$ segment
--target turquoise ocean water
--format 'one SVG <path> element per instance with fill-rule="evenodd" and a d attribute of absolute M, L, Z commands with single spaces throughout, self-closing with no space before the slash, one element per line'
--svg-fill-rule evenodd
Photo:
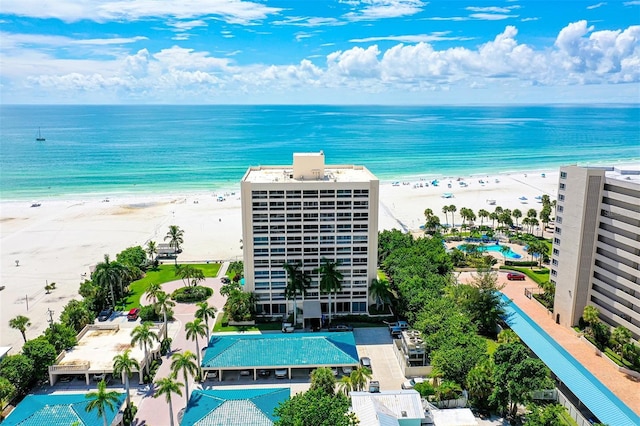
<path fill-rule="evenodd" d="M 293 152 L 324 150 L 328 164 L 363 164 L 384 181 L 411 177 L 451 176 L 553 168 L 567 164 L 590 164 L 608 162 L 640 162 L 640 106 L 589 106 L 428 107 L 326 106 L 0 106 L 0 196 L 2 200 L 97 195 L 138 192 L 147 193 L 212 190 L 239 187 L 239 182 L 249 165 L 291 164 Z M 34 141 L 39 126 L 46 141 Z"/>

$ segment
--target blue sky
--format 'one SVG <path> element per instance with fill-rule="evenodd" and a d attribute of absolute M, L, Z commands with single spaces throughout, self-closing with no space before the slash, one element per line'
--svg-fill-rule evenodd
<path fill-rule="evenodd" d="M 554 103 L 640 103 L 640 1 L 518 1 L 322 0 L 53 0 L 2 0 L 0 7 L 0 93 L 2 103 L 245 104 L 465 104 Z"/>

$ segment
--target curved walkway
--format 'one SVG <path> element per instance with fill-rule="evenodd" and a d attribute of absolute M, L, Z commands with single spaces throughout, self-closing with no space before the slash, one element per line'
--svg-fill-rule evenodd
<path fill-rule="evenodd" d="M 194 353 L 196 352 L 195 342 L 186 339 L 184 328 L 185 323 L 193 321 L 197 306 L 193 304 L 177 303 L 174 309 L 174 321 L 169 324 L 169 336 L 173 339 L 170 353 L 162 357 L 162 362 L 155 376 L 155 380 L 171 375 L 171 357 L 173 353 L 189 350 Z M 139 408 L 133 425 L 159 425 L 168 424 L 169 409 L 164 396 L 157 398 L 153 398 L 153 389 L 142 396 L 141 400 L 135 402 Z M 215 307 L 220 313 L 227 299 L 219 294 L 222 283 L 220 279 L 226 272 L 229 262 L 224 262 L 216 278 L 207 278 L 200 284 L 211 288 L 215 291 L 208 300 L 209 304 Z M 173 395 L 172 401 L 175 425 L 178 425 L 177 416 L 181 409 L 185 408 L 187 399 L 184 386 L 182 389 L 183 396 Z M 179 280 L 163 284 L 163 290 L 169 293 L 184 286 L 183 281 Z M 189 377 L 189 393 L 196 389 L 194 378 Z M 206 337 L 198 340 L 201 351 L 207 345 Z M 176 380 L 183 383 L 183 378 L 181 374 Z M 214 323 L 211 319 L 208 327 L 213 328 Z M 135 390 L 132 390 L 132 398 L 135 394 Z"/>
<path fill-rule="evenodd" d="M 549 312 L 534 299 L 527 298 L 524 294 L 524 288 L 537 287 L 537 284 L 527 278 L 527 281 L 507 281 L 505 273 L 500 273 L 499 282 L 506 284 L 502 292 L 508 297 L 538 325 L 590 372 L 632 410 L 640 416 L 640 384 L 621 372 L 604 356 L 596 355 L 594 349 L 578 337 L 572 329 L 556 324 Z"/>

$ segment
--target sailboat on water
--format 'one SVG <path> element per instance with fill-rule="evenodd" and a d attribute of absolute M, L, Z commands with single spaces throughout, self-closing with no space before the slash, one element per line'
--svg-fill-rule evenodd
<path fill-rule="evenodd" d="M 45 141 L 46 139 L 41 135 L 41 131 L 39 127 L 38 130 L 36 137 L 36 141 Z"/>

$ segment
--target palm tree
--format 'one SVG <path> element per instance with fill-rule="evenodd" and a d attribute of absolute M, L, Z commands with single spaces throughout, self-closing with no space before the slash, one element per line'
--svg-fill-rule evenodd
<path fill-rule="evenodd" d="M 185 324 L 186 338 L 189 340 L 194 340 L 196 345 L 196 350 L 198 371 L 198 375 L 200 375 L 201 362 L 200 359 L 200 352 L 198 338 L 206 336 L 207 332 L 207 328 L 200 318 L 195 318 L 193 322 L 188 322 Z"/>
<path fill-rule="evenodd" d="M 383 278 L 377 279 L 373 278 L 369 290 L 371 297 L 375 300 L 377 310 L 381 304 L 383 309 L 386 303 L 390 303 L 392 294 L 389 286 L 389 282 Z"/>
<path fill-rule="evenodd" d="M 169 230 L 167 234 L 163 240 L 169 240 L 169 246 L 175 249 L 177 254 L 180 250 L 180 245 L 184 243 L 183 236 L 184 232 L 179 226 L 175 225 L 170 225 Z M 177 266 L 177 257 L 176 255 L 175 260 Z"/>
<path fill-rule="evenodd" d="M 459 394 L 462 390 L 459 384 L 452 381 L 447 381 L 445 380 L 436 388 L 435 399 L 440 402 L 457 399 Z"/>
<path fill-rule="evenodd" d="M 514 209 L 511 214 L 512 216 L 516 221 L 516 227 L 518 227 L 518 219 L 522 217 L 522 211 L 518 209 Z"/>
<path fill-rule="evenodd" d="M 448 227 L 448 217 L 447 213 L 449 212 L 449 206 L 446 205 L 442 207 L 442 211 L 445 215 L 445 222 Z"/>
<path fill-rule="evenodd" d="M 353 390 L 357 392 L 365 389 L 367 381 L 372 378 L 372 373 L 370 369 L 366 367 L 361 367 L 353 370 L 350 375 Z"/>
<path fill-rule="evenodd" d="M 200 319 L 204 321 L 206 325 L 207 346 L 210 339 L 210 329 L 208 323 L 209 319 L 214 319 L 217 311 L 215 307 L 211 306 L 205 301 L 195 304 L 198 308 L 195 313 L 195 317 Z"/>
<path fill-rule="evenodd" d="M 596 307 L 591 305 L 587 305 L 584 309 L 583 311 L 583 315 L 582 316 L 584 321 L 591 326 L 597 322 L 599 321 L 599 311 Z"/>
<path fill-rule="evenodd" d="M 140 371 L 140 366 L 136 359 L 130 357 L 130 353 L 131 349 L 126 349 L 122 354 L 116 355 L 113 359 L 113 375 L 121 374 L 125 383 L 125 387 L 127 396 L 127 407 L 129 407 L 131 403 L 130 398 L 130 388 L 129 379 L 132 377 L 133 371 Z"/>
<path fill-rule="evenodd" d="M 119 297 L 123 295 L 123 282 L 127 273 L 126 268 L 121 264 L 116 261 L 110 261 L 109 255 L 105 253 L 103 262 L 97 264 L 95 270 L 92 275 L 92 281 L 103 289 L 108 287 L 110 290 L 112 306 L 116 305 L 116 299 L 114 291 L 114 284 L 118 286 L 120 291 L 118 294 Z"/>
<path fill-rule="evenodd" d="M 167 319 L 168 315 L 172 313 L 172 309 L 176 304 L 172 299 L 171 301 L 170 295 L 163 291 L 159 291 L 156 296 L 156 301 L 155 308 L 157 313 L 162 313 L 163 317 L 164 329 L 164 339 L 166 340 L 168 337 L 168 332 Z"/>
<path fill-rule="evenodd" d="M 480 218 L 481 222 L 481 226 L 483 225 L 483 221 L 484 219 L 488 219 L 490 217 L 490 213 L 486 210 L 484 209 L 480 209 L 478 212 L 478 217 Z"/>
<path fill-rule="evenodd" d="M 294 327 L 297 323 L 297 295 L 300 294 L 304 297 L 306 294 L 306 290 L 309 286 L 311 282 L 311 279 L 309 275 L 301 269 L 301 264 L 297 263 L 293 264 L 285 262 L 283 266 L 288 276 L 288 282 L 285 291 L 285 297 L 288 299 L 293 299 L 294 305 Z"/>
<path fill-rule="evenodd" d="M 88 413 L 96 409 L 98 417 L 103 417 L 104 426 L 108 426 L 107 413 L 107 409 L 112 412 L 117 412 L 119 408 L 116 404 L 119 402 L 119 393 L 115 391 L 106 391 L 106 382 L 103 380 L 98 383 L 97 391 L 86 393 L 85 398 L 90 400 L 86 405 L 85 409 Z"/>
<path fill-rule="evenodd" d="M 453 229 L 455 226 L 455 221 L 454 217 L 455 213 L 457 210 L 456 206 L 452 204 L 448 208 L 449 212 L 453 213 L 452 214 L 452 223 L 451 225 Z"/>
<path fill-rule="evenodd" d="M 9 321 L 9 326 L 20 331 L 25 343 L 27 342 L 26 335 L 26 329 L 31 326 L 30 320 L 27 316 L 19 315 Z"/>
<path fill-rule="evenodd" d="M 143 347 L 144 351 L 144 366 L 147 373 L 149 372 L 148 353 L 148 346 L 152 345 L 154 340 L 159 341 L 158 335 L 151 330 L 152 323 L 148 322 L 145 322 L 138 326 L 137 326 L 132 330 L 131 335 L 132 336 L 131 345 L 139 344 Z"/>
<path fill-rule="evenodd" d="M 503 256 L 505 262 L 506 264 L 506 254 L 510 252 L 511 250 L 509 246 L 503 245 L 500 248 L 500 252 Z"/>
<path fill-rule="evenodd" d="M 341 392 L 342 392 L 347 396 L 353 389 L 353 384 L 351 378 L 351 376 L 343 376 L 339 382 L 338 381 L 338 386 Z"/>
<path fill-rule="evenodd" d="M 333 262 L 325 258 L 322 258 L 320 268 L 317 269 L 321 276 L 320 283 L 320 290 L 324 292 L 328 292 L 329 296 L 328 303 L 329 307 L 328 316 L 329 323 L 331 323 L 331 296 L 332 292 L 339 292 L 342 288 L 343 274 L 337 269 L 340 265 L 340 261 Z"/>
<path fill-rule="evenodd" d="M 623 326 L 618 326 L 613 330 L 612 335 L 612 339 L 615 343 L 616 354 L 617 352 L 622 358 L 623 354 L 623 350 L 625 346 L 631 342 L 632 337 L 631 333 L 628 329 Z"/>
<path fill-rule="evenodd" d="M 158 293 L 162 291 L 162 284 L 152 282 L 147 286 L 146 293 L 146 300 L 151 302 L 155 304 L 157 301 L 157 297 Z"/>
<path fill-rule="evenodd" d="M 153 255 L 157 253 L 157 247 L 155 242 L 150 240 L 150 242 L 149 240 L 145 249 L 146 252 L 149 256 L 149 260 L 152 261 L 153 261 Z"/>
<path fill-rule="evenodd" d="M 172 399 L 171 397 L 174 393 L 182 397 L 182 392 L 180 387 L 184 386 L 182 383 L 178 382 L 172 377 L 165 377 L 155 382 L 156 388 L 154 395 L 154 399 L 164 395 L 165 399 L 169 407 L 170 426 L 174 426 L 174 420 L 172 403 Z"/>
<path fill-rule="evenodd" d="M 194 361 L 197 355 L 187 350 L 182 353 L 176 353 L 172 355 L 171 369 L 175 378 L 181 370 L 182 371 L 185 385 L 186 395 L 186 399 L 187 405 L 189 398 L 188 373 L 194 376 L 198 373 L 199 368 Z"/>
<path fill-rule="evenodd" d="M 495 212 L 493 212 L 489 214 L 489 217 L 492 221 L 492 228 L 495 229 L 495 222 L 499 217 L 497 213 Z"/>

